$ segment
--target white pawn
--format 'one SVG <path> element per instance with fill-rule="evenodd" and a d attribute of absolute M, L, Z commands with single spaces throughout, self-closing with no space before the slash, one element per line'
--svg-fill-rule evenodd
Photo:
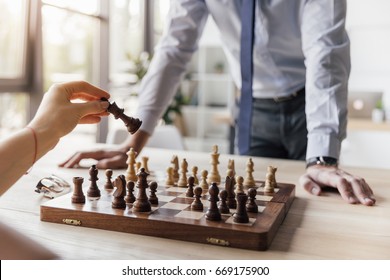
<path fill-rule="evenodd" d="M 244 180 L 242 176 L 236 176 L 236 181 L 235 192 L 236 196 L 240 194 L 245 194 L 244 189 L 243 182 Z"/>
<path fill-rule="evenodd" d="M 209 186 L 207 181 L 208 171 L 206 170 L 202 170 L 201 173 L 201 180 L 199 185 L 202 189 L 203 194 L 208 193 Z"/>
<path fill-rule="evenodd" d="M 165 184 L 169 186 L 173 185 L 175 184 L 173 176 L 173 167 L 168 167 L 166 171 L 167 171 L 167 176 Z"/>
<path fill-rule="evenodd" d="M 194 178 L 194 184 L 197 185 L 199 184 L 199 181 L 197 176 L 198 168 L 199 167 L 195 166 L 192 168 L 192 175 Z"/>

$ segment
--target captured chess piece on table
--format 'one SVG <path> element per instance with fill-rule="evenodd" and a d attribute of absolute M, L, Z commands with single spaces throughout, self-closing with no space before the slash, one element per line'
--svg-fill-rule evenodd
<path fill-rule="evenodd" d="M 128 116 L 124 113 L 124 109 L 119 108 L 115 102 L 111 103 L 107 109 L 108 112 L 112 114 L 115 118 L 116 119 L 121 119 L 127 128 L 128 132 L 132 134 L 134 134 L 140 127 L 142 123 L 142 121 L 137 118 L 133 118 Z M 100 100 L 104 101 L 108 101 L 105 97 Z"/>

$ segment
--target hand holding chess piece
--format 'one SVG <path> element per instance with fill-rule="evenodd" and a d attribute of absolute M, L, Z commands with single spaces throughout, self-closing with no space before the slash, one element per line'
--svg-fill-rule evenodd
<path fill-rule="evenodd" d="M 107 109 L 108 112 L 112 114 L 115 118 L 116 119 L 121 119 L 127 128 L 128 132 L 132 134 L 134 134 L 140 127 L 142 123 L 142 121 L 137 118 L 133 118 L 128 116 L 124 113 L 124 109 L 119 108 L 115 102 L 111 103 Z M 109 101 L 105 98 L 101 98 L 102 101 Z"/>

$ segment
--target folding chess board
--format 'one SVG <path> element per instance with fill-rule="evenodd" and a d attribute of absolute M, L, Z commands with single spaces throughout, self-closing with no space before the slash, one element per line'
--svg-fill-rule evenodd
<path fill-rule="evenodd" d="M 250 223 L 234 223 L 232 216 L 235 210 L 231 209 L 229 214 L 222 214 L 222 221 L 210 221 L 204 218 L 209 204 L 208 195 L 203 195 L 201 200 L 204 206 L 204 211 L 193 211 L 190 206 L 194 198 L 186 197 L 186 188 L 175 187 L 159 184 L 157 195 L 159 201 L 158 205 L 152 205 L 152 211 L 148 213 L 132 212 L 132 205 L 128 204 L 125 210 L 111 208 L 113 190 L 101 190 L 101 197 L 97 200 L 86 200 L 85 204 L 76 204 L 71 202 L 71 193 L 49 201 L 41 206 L 41 221 L 60 223 L 68 225 L 79 226 L 137 234 L 179 240 L 254 250 L 267 250 L 271 243 L 279 227 L 283 221 L 289 210 L 295 195 L 295 185 L 282 183 L 278 183 L 274 193 L 268 194 L 263 192 L 264 182 L 257 182 L 257 190 L 256 203 L 258 207 L 258 213 L 248 213 Z"/>

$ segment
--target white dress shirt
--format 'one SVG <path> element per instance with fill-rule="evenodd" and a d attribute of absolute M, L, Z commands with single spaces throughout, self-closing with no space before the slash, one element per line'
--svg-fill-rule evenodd
<path fill-rule="evenodd" d="M 345 30 L 346 0 L 257 0 L 256 5 L 255 20 L 253 98 L 269 98 L 286 96 L 304 87 L 306 88 L 306 111 L 308 131 L 308 145 L 306 158 L 321 156 L 339 157 L 341 142 L 346 137 L 348 81 L 350 70 L 349 40 Z M 151 133 L 175 94 L 192 55 L 197 49 L 200 38 L 208 16 L 211 15 L 218 27 L 233 79 L 239 89 L 241 85 L 240 60 L 240 35 L 241 31 L 240 14 L 241 0 L 173 0 L 171 6 L 163 38 L 157 47 L 151 64 L 147 74 L 143 80 L 140 92 L 138 115 L 143 121 L 142 129 Z"/>

